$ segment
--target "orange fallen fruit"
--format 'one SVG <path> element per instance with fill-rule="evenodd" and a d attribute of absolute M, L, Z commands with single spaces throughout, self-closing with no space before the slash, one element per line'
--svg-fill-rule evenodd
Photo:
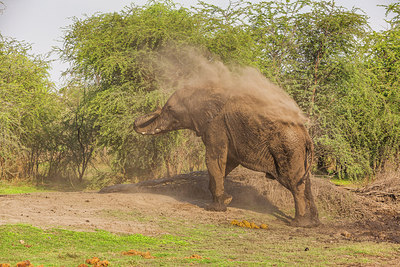
<path fill-rule="evenodd" d="M 87 259 L 86 262 L 88 264 L 93 265 L 101 261 L 100 260 L 100 259 L 96 257 L 91 258 L 93 259 Z"/>
<path fill-rule="evenodd" d="M 251 222 L 250 225 L 252 229 L 259 229 L 260 227 L 253 222 Z"/>
<path fill-rule="evenodd" d="M 146 259 L 154 259 L 155 257 L 150 254 L 150 252 L 146 251 L 148 252 L 143 252 L 132 249 L 131 250 L 123 252 L 121 253 L 124 255 L 139 255 Z"/>
<path fill-rule="evenodd" d="M 240 222 L 236 220 L 232 220 L 231 223 L 233 225 L 239 225 Z"/>
<path fill-rule="evenodd" d="M 18 267 L 33 267 L 33 266 L 30 262 L 29 260 L 25 260 L 27 261 L 19 262 L 15 265 Z"/>
<path fill-rule="evenodd" d="M 109 264 L 110 263 L 106 260 L 102 260 L 104 261 L 100 261 L 94 265 L 97 267 L 107 267 Z"/>
<path fill-rule="evenodd" d="M 202 259 L 202 257 L 200 255 L 194 254 L 188 258 L 191 259 Z"/>
<path fill-rule="evenodd" d="M 248 220 L 244 220 L 242 221 L 245 226 L 245 227 L 250 228 L 251 228 L 251 226 L 250 222 L 246 221 Z"/>
<path fill-rule="evenodd" d="M 232 220 L 231 223 L 231 225 L 236 225 L 240 227 L 244 227 L 254 229 L 268 229 L 268 225 L 264 224 L 258 225 L 253 222 L 250 222 L 246 220 L 244 220 L 240 222 L 237 220 Z"/>
<path fill-rule="evenodd" d="M 185 257 L 185 259 L 198 259 L 199 260 L 204 259 L 208 259 L 210 258 L 206 258 L 201 256 L 197 254 L 194 254 L 189 257 Z"/>

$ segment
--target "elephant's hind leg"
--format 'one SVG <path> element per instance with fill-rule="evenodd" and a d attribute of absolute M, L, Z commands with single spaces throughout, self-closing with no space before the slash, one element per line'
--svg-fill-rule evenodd
<path fill-rule="evenodd" d="M 291 224 L 294 226 L 309 227 L 316 226 L 320 224 L 318 217 L 318 212 L 315 204 L 313 198 L 311 191 L 311 185 L 310 181 L 309 174 L 306 174 L 305 177 L 296 184 L 294 184 L 290 190 L 294 198 L 295 206 L 295 217 Z"/>
<path fill-rule="evenodd" d="M 277 179 L 278 181 L 292 193 L 294 199 L 295 207 L 295 217 L 291 224 L 294 226 L 309 227 L 315 226 L 319 224 L 318 214 L 313 198 L 311 191 L 311 186 L 310 182 L 309 173 L 305 174 L 303 173 L 305 172 L 304 167 L 299 167 L 296 171 L 291 168 L 286 168 L 287 172 L 281 170 Z"/>

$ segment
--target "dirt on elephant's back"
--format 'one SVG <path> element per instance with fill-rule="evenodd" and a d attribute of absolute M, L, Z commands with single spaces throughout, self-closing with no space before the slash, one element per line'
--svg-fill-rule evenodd
<path fill-rule="evenodd" d="M 253 219 L 259 223 L 269 223 L 271 233 L 282 234 L 293 229 L 286 224 L 294 216 L 293 199 L 290 193 L 277 182 L 266 178 L 264 174 L 239 168 L 230 174 L 225 183 L 227 192 L 234 197 L 226 212 L 211 212 L 203 209 L 211 200 L 211 195 L 208 190 L 208 172 L 196 172 L 163 179 L 147 181 L 136 184 L 115 185 L 102 189 L 100 194 L 96 192 L 50 192 L 0 196 L 0 224 L 17 223 L 26 223 L 41 227 L 62 227 L 70 229 L 87 230 L 103 229 L 114 232 L 131 233 L 140 233 L 148 235 L 156 235 L 167 232 L 162 226 L 162 221 L 167 219 L 183 221 L 187 224 L 205 224 L 228 225 L 231 220 Z M 320 233 L 332 236 L 340 236 L 357 240 L 370 240 L 400 243 L 400 205 L 398 201 L 380 202 L 359 191 L 347 189 L 333 185 L 328 179 L 312 178 L 313 192 L 323 225 L 314 229 L 312 233 Z M 298 228 L 299 233 L 310 234 L 310 229 Z"/>

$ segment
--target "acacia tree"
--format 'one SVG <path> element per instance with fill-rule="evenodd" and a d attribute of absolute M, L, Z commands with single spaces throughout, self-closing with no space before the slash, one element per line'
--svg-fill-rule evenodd
<path fill-rule="evenodd" d="M 388 20 L 390 27 L 387 31 L 374 32 L 369 36 L 366 56 L 366 67 L 370 72 L 370 85 L 374 90 L 378 98 L 382 100 L 381 109 L 382 110 L 378 117 L 381 121 L 376 136 L 377 141 L 373 148 L 373 154 L 375 161 L 375 165 L 379 167 L 384 167 L 386 161 L 396 159 L 399 163 L 400 139 L 400 76 L 399 78 L 400 69 L 400 3 L 396 3 L 386 6 L 386 15 L 393 14 L 392 19 Z"/>
<path fill-rule="evenodd" d="M 384 101 L 374 89 L 370 73 L 365 64 L 367 44 L 366 38 L 370 31 L 367 24 L 366 16 L 361 14 L 358 9 L 348 10 L 337 5 L 332 1 L 288 1 L 286 2 L 272 2 L 256 4 L 249 11 L 249 28 L 252 32 L 259 51 L 257 55 L 259 67 L 266 75 L 286 89 L 309 116 L 310 120 L 310 131 L 314 139 L 317 159 L 319 169 L 336 174 L 340 177 L 361 178 L 374 172 L 383 156 L 381 149 L 387 145 L 382 140 L 390 138 L 387 130 Z"/>
<path fill-rule="evenodd" d="M 90 161 L 95 151 L 98 132 L 98 128 L 94 124 L 97 117 L 87 108 L 89 107 L 88 102 L 90 98 L 87 94 L 88 88 L 80 84 L 71 84 L 59 91 L 67 110 L 64 113 L 59 119 L 62 125 L 61 129 L 63 132 L 59 134 L 63 137 L 57 142 L 63 147 L 64 155 L 62 158 L 64 168 L 68 169 L 73 172 L 77 178 L 79 183 L 83 183 L 83 178 L 89 166 Z M 69 178 L 72 182 L 70 175 L 66 173 Z"/>
<path fill-rule="evenodd" d="M 80 20 L 76 19 L 64 37 L 64 46 L 61 52 L 63 58 L 73 63 L 71 74 L 75 77 L 90 85 L 85 110 L 95 117 L 94 126 L 98 128 L 99 133 L 97 141 L 99 145 L 107 147 L 113 157 L 113 166 L 117 171 L 121 171 L 127 176 L 134 174 L 138 176 L 158 174 L 170 155 L 170 150 L 177 146 L 176 140 L 184 138 L 181 133 L 174 133 L 164 136 L 147 138 L 134 134 L 133 127 L 133 119 L 139 115 L 152 109 L 163 102 L 167 94 L 159 89 L 159 85 L 155 75 L 156 66 L 152 63 L 158 52 L 165 47 L 177 46 L 201 39 L 196 25 L 196 21 L 191 15 L 189 11 L 183 8 L 177 8 L 172 4 L 157 3 L 141 7 L 132 6 L 119 13 L 97 15 Z"/>
<path fill-rule="evenodd" d="M 29 55 L 30 46 L 8 38 L 0 38 L 0 130 L 1 134 L 0 143 L 0 171 L 1 177 L 14 177 L 18 176 L 22 177 L 37 176 L 39 167 L 44 151 L 46 125 L 53 120 L 57 113 L 56 99 L 51 92 L 52 86 L 48 79 L 48 65 L 43 59 Z"/>
<path fill-rule="evenodd" d="M 378 33 L 370 31 L 360 42 L 363 46 L 358 46 L 356 51 L 349 55 L 353 56 L 343 66 L 346 74 L 334 83 L 337 87 L 337 96 L 329 109 L 333 111 L 328 114 L 324 123 L 331 129 L 322 136 L 320 146 L 328 151 L 323 151 L 327 158 L 328 154 L 335 155 L 336 169 L 339 174 L 353 178 L 362 178 L 367 175 L 371 175 L 383 168 L 388 160 L 398 160 L 400 114 L 398 106 L 399 95 L 397 74 L 398 70 L 396 56 L 398 59 L 398 34 L 396 38 L 395 28 L 393 27 L 389 30 Z"/>

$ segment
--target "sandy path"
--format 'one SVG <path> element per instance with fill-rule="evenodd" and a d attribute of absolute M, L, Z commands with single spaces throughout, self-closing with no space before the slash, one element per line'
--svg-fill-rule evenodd
<path fill-rule="evenodd" d="M 158 234 L 162 232 L 158 226 L 157 217 L 162 216 L 174 218 L 186 218 L 190 221 L 195 220 L 199 222 L 209 220 L 211 216 L 214 222 L 225 222 L 241 212 L 237 209 L 231 207 L 228 212 L 224 213 L 209 212 L 196 205 L 169 196 L 147 193 L 124 194 L 120 193 L 103 194 L 82 192 L 48 192 L 17 195 L 0 195 L 0 224 L 21 223 L 47 228 L 56 227 L 79 230 L 90 230 L 101 229 L 113 232 L 128 233 L 140 233 L 150 235 Z"/>

